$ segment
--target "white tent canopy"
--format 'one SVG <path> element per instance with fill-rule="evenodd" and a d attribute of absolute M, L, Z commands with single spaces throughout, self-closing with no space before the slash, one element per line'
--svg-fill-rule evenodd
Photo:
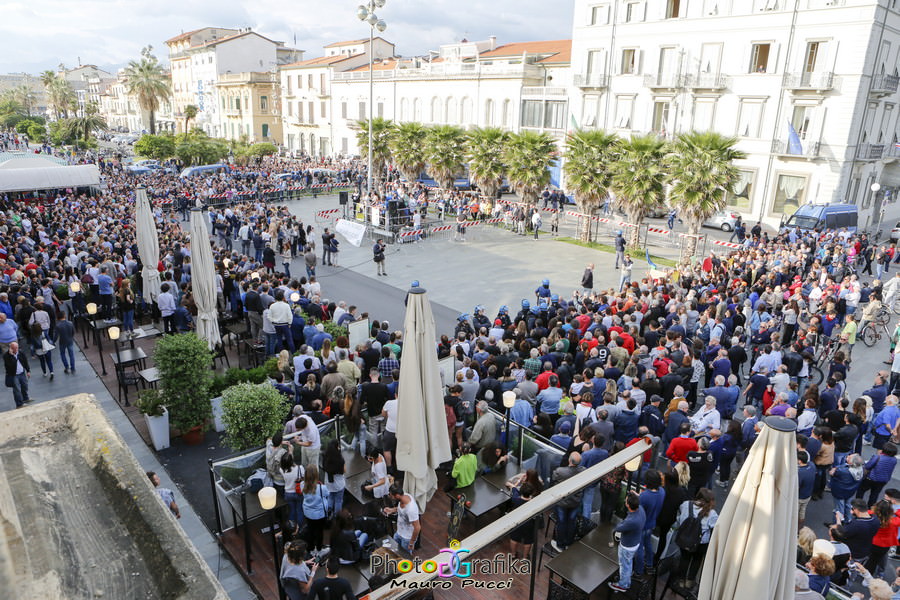
<path fill-rule="evenodd" d="M 0 169 L 0 192 L 9 192 L 94 186 L 98 186 L 100 182 L 100 172 L 96 165 L 90 164 L 89 165 L 59 166 L 4 169 Z"/>

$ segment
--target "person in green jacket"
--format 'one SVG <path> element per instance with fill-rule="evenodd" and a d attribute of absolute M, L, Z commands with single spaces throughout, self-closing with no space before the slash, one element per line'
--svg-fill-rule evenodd
<path fill-rule="evenodd" d="M 447 491 L 457 488 L 463 488 L 472 484 L 476 478 L 478 462 L 476 455 L 472 454 L 472 446 L 467 442 L 462 446 L 460 455 L 454 463 L 451 473 L 451 477 L 447 487 Z"/>

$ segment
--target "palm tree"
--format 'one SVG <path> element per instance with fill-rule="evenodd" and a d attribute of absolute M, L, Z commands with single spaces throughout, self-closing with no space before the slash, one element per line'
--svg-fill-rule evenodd
<path fill-rule="evenodd" d="M 40 79 L 45 88 L 47 94 L 49 105 L 53 107 L 54 114 L 57 120 L 68 116 L 68 111 L 77 101 L 77 97 L 69 82 L 63 77 L 51 70 L 46 70 L 40 74 Z"/>
<path fill-rule="evenodd" d="M 147 46 L 141 50 L 142 57 L 139 61 L 131 60 L 125 70 L 125 85 L 128 93 L 137 96 L 138 102 L 141 108 L 149 112 L 149 127 L 151 135 L 156 133 L 155 122 L 155 112 L 159 109 L 161 101 L 170 95 L 169 80 L 162 66 L 151 52 L 153 46 Z"/>
<path fill-rule="evenodd" d="M 713 132 L 689 132 L 678 135 L 665 159 L 665 165 L 671 174 L 670 200 L 678 209 L 687 225 L 689 237 L 682 253 L 682 259 L 690 259 L 695 255 L 698 235 L 703 222 L 724 207 L 727 193 L 731 193 L 739 177 L 739 171 L 733 161 L 746 158 L 746 154 L 735 148 L 738 139 Z"/>
<path fill-rule="evenodd" d="M 613 173 L 611 166 L 617 157 L 619 141 L 616 135 L 600 130 L 578 130 L 568 136 L 565 157 L 564 169 L 569 188 L 574 191 L 576 203 L 580 212 L 584 214 L 591 214 L 609 194 Z M 590 219 L 582 218 L 579 239 L 584 242 L 589 241 L 591 224 Z"/>
<path fill-rule="evenodd" d="M 530 207 L 536 202 L 540 191 L 550 183 L 550 168 L 557 156 L 556 144 L 551 136 L 545 133 L 539 133 L 526 130 L 520 133 L 511 134 L 504 150 L 503 159 L 507 168 L 507 176 L 520 199 Z"/>
<path fill-rule="evenodd" d="M 104 118 L 98 114 L 92 113 L 78 117 L 74 117 L 64 121 L 67 131 L 71 133 L 74 138 L 78 139 L 89 140 L 92 132 L 96 130 L 106 130 L 108 126 Z"/>
<path fill-rule="evenodd" d="M 184 132 L 187 133 L 188 131 L 188 126 L 190 121 L 196 118 L 198 111 L 198 107 L 194 105 L 190 104 L 185 106 L 183 114 L 185 121 L 184 128 Z"/>
<path fill-rule="evenodd" d="M 395 127 L 391 120 L 376 116 L 372 121 L 373 150 L 371 167 L 373 180 L 373 190 L 378 188 L 378 183 L 390 159 L 390 141 Z M 357 142 L 361 156 L 368 157 L 368 120 L 359 120 L 357 124 Z"/>
<path fill-rule="evenodd" d="M 427 128 L 419 122 L 405 122 L 397 125 L 390 140 L 390 147 L 393 164 L 410 183 L 415 183 L 425 166 L 424 151 Z"/>
<path fill-rule="evenodd" d="M 469 162 L 469 171 L 471 179 L 479 188 L 483 196 L 494 199 L 501 185 L 505 171 L 505 166 L 503 162 L 503 151 L 509 137 L 507 132 L 499 128 L 487 127 L 489 128 L 477 128 L 467 132 L 466 147 L 466 157 Z"/>
<path fill-rule="evenodd" d="M 664 188 L 666 181 L 666 171 L 663 164 L 665 153 L 665 142 L 654 135 L 634 136 L 621 145 L 618 160 L 613 164 L 612 186 L 617 202 L 625 211 L 631 224 L 629 244 L 633 249 L 639 247 L 640 227 L 648 211 L 661 205 L 664 197 Z"/>
<path fill-rule="evenodd" d="M 23 83 L 15 87 L 11 91 L 13 96 L 23 107 L 27 116 L 30 117 L 32 112 L 32 107 L 36 100 L 36 94 L 29 85 Z"/>
<path fill-rule="evenodd" d="M 428 129 L 425 141 L 425 159 L 427 163 L 427 171 L 443 190 L 453 190 L 455 175 L 465 170 L 465 145 L 466 135 L 462 128 L 451 125 L 438 125 Z"/>

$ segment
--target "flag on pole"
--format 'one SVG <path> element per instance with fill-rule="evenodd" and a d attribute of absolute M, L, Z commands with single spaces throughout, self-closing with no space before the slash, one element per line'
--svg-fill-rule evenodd
<path fill-rule="evenodd" d="M 802 155 L 803 153 L 802 143 L 798 134 L 792 123 L 788 122 L 789 130 L 787 154 Z"/>
<path fill-rule="evenodd" d="M 648 264 L 651 269 L 658 269 L 657 265 L 652 261 L 649 252 L 649 248 L 645 248 L 645 254 L 646 260 Z"/>

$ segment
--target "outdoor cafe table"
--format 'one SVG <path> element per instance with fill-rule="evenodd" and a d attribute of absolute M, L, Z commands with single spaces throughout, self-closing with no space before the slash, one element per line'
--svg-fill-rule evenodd
<path fill-rule="evenodd" d="M 618 570 L 617 548 L 608 546 L 612 539 L 612 526 L 607 523 L 596 528 L 583 538 L 549 561 L 546 566 L 554 574 L 573 585 L 586 594 L 591 594 L 612 577 Z"/>
<path fill-rule="evenodd" d="M 362 505 L 365 505 L 374 498 L 370 495 L 367 496 L 363 494 L 362 487 L 367 484 L 367 480 L 370 476 L 370 470 L 366 470 L 352 475 L 347 475 L 345 479 L 347 492 Z"/>
<path fill-rule="evenodd" d="M 497 487 L 488 481 L 481 475 L 471 485 L 461 488 L 456 488 L 446 493 L 453 503 L 460 494 L 465 494 L 467 503 L 466 512 L 477 518 L 501 506 L 510 499 L 510 495 L 505 489 Z"/>
<path fill-rule="evenodd" d="M 109 354 L 114 365 L 126 366 L 133 363 L 139 363 L 147 358 L 146 353 L 140 348 L 130 348 Z"/>
<path fill-rule="evenodd" d="M 155 387 L 160 378 L 159 368 L 155 367 L 146 368 L 138 372 L 143 381 L 147 383 L 151 387 Z"/>
<path fill-rule="evenodd" d="M 508 459 L 503 469 L 483 474 L 481 477 L 486 481 L 495 487 L 501 490 L 505 490 L 507 481 L 519 473 L 519 466 Z"/>
<path fill-rule="evenodd" d="M 362 456 L 354 449 L 345 449 L 341 452 L 345 462 L 345 476 L 349 478 L 363 472 L 367 473 L 371 470 L 371 465 L 366 458 Z"/>

